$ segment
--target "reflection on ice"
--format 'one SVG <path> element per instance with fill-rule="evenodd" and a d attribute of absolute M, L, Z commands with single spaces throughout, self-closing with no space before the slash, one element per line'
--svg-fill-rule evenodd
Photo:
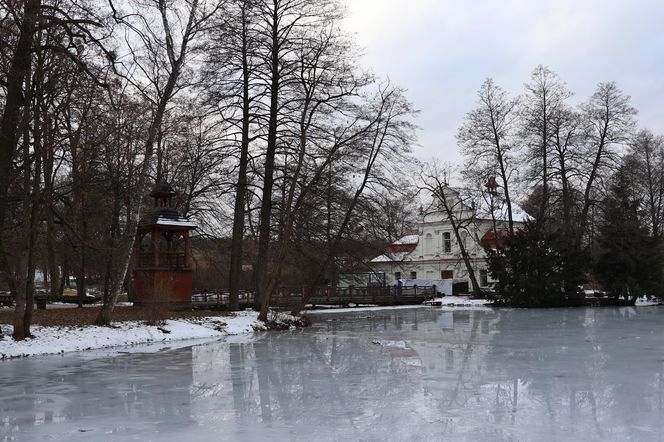
<path fill-rule="evenodd" d="M 664 310 L 654 307 L 636 309 L 474 310 L 417 309 L 318 315 L 311 329 L 265 334 L 251 341 L 219 342 L 151 354 L 132 354 L 92 360 L 75 356 L 37 358 L 0 363 L 0 416 L 0 434 L 4 439 L 31 440 L 42 438 L 85 440 L 96 438 L 119 440 L 219 438 L 249 440 L 310 440 L 314 434 L 318 440 L 660 440 L 664 439 Z"/>

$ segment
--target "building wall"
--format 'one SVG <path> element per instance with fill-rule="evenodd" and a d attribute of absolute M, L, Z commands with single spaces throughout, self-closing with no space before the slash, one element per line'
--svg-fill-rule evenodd
<path fill-rule="evenodd" d="M 402 279 L 412 279 L 412 271 L 417 279 L 448 279 L 449 274 L 442 274 L 443 271 L 452 272 L 453 279 L 468 279 L 468 273 L 461 255 L 461 250 L 450 223 L 439 215 L 425 218 L 424 222 L 420 223 L 418 231 L 419 241 L 414 251 L 398 262 L 373 262 L 369 263 L 374 271 L 386 272 L 386 284 L 391 285 L 395 284 L 399 272 Z M 492 281 L 488 273 L 488 266 L 485 252 L 480 242 L 481 237 L 492 227 L 492 220 L 478 220 L 468 227 L 467 232 L 462 232 L 462 239 L 469 254 L 476 277 L 481 286 L 485 286 Z"/>

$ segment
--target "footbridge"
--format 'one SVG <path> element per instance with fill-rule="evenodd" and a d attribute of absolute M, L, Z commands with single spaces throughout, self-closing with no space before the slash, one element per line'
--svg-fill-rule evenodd
<path fill-rule="evenodd" d="M 280 308 L 290 308 L 305 304 L 314 308 L 318 306 L 336 306 L 345 307 L 351 305 L 375 305 L 379 306 L 412 305 L 420 304 L 435 297 L 437 291 L 435 286 L 419 286 L 390 287 L 371 286 L 367 287 L 319 287 L 310 296 L 306 297 L 306 290 L 302 288 L 280 288 L 273 293 L 270 306 Z M 192 294 L 192 307 L 197 308 L 223 309 L 228 307 L 229 301 L 229 293 L 221 291 L 199 291 Z M 254 299 L 254 292 L 240 292 L 240 308 L 252 307 Z"/>

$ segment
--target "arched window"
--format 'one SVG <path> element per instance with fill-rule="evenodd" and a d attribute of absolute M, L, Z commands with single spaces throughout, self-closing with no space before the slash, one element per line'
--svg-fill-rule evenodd
<path fill-rule="evenodd" d="M 449 232 L 444 232 L 443 235 L 443 249 L 444 253 L 451 253 L 452 249 L 451 238 L 451 233 Z"/>

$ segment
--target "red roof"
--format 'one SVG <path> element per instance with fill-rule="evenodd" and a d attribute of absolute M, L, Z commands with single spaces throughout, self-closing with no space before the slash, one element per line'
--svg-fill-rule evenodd
<path fill-rule="evenodd" d="M 485 233 L 481 239 L 481 244 L 485 247 L 496 250 L 499 247 L 504 247 L 508 237 L 509 237 L 509 229 L 499 229 L 494 232 L 494 230 L 490 229 Z"/>
<path fill-rule="evenodd" d="M 417 246 L 417 244 L 392 244 L 386 248 L 385 252 L 388 253 L 411 252 L 415 250 Z"/>
<path fill-rule="evenodd" d="M 412 233 L 403 236 L 398 240 L 394 242 L 387 247 L 385 251 L 387 253 L 401 253 L 405 252 L 408 253 L 412 252 L 416 249 L 419 239 L 418 233 Z"/>

